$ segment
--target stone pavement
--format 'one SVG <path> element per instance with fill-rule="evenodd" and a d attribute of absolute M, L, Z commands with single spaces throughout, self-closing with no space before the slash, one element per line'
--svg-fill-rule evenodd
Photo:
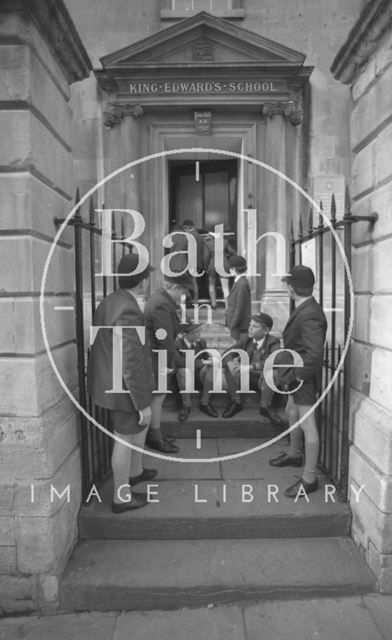
<path fill-rule="evenodd" d="M 162 611 L 123 613 L 110 612 L 98 613 L 69 614 L 47 617 L 0 618 L 0 640 L 201 640 L 392 640 L 392 596 L 374 595 L 340 598 L 266 601 L 254 604 Z"/>

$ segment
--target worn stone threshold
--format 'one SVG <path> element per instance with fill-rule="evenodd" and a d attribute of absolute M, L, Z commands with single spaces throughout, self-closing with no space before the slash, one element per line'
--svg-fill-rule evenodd
<path fill-rule="evenodd" d="M 325 476 L 319 471 L 319 490 L 295 501 L 284 496 L 284 490 L 298 479 L 301 469 L 288 467 L 279 469 L 269 465 L 268 460 L 287 448 L 287 443 L 271 445 L 239 458 L 227 459 L 231 455 L 237 455 L 265 442 L 246 438 L 209 438 L 201 441 L 201 449 L 196 449 L 196 443 L 189 439 L 177 440 L 182 458 L 199 458 L 215 460 L 211 462 L 179 462 L 144 458 L 144 466 L 158 469 L 157 477 L 150 484 L 150 504 L 143 509 L 116 515 L 111 512 L 112 482 L 110 478 L 98 489 L 100 501 L 93 497 L 88 506 L 82 506 L 79 518 L 79 532 L 83 539 L 204 539 L 275 538 L 317 536 L 345 536 L 350 532 L 351 513 L 348 505 L 339 501 L 337 495 L 328 492 L 334 489 Z M 137 490 L 142 491 L 148 488 L 146 483 L 137 485 Z"/>
<path fill-rule="evenodd" d="M 375 579 L 352 540 L 340 538 L 303 538 L 299 539 L 261 540 L 145 541 L 109 540 L 89 541 L 82 544 L 76 549 L 61 582 L 60 597 L 62 611 L 87 611 L 175 609 L 213 604 L 292 597 L 355 594 L 375 591 Z"/>

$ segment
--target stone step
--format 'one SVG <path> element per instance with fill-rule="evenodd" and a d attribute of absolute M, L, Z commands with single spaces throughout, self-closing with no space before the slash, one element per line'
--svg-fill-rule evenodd
<path fill-rule="evenodd" d="M 196 449 L 196 443 L 189 439 L 177 441 L 180 447 L 180 455 L 185 461 L 193 457 L 193 462 L 168 461 L 160 459 L 144 460 L 144 466 L 158 469 L 157 477 L 150 483 L 151 498 L 160 502 L 152 502 L 145 508 L 134 512 L 129 511 L 117 516 L 111 513 L 112 481 L 108 480 L 98 490 L 102 503 L 95 498 L 87 505 L 82 507 L 79 517 L 79 532 L 82 539 L 132 539 L 136 540 L 211 539 L 233 539 L 344 536 L 349 534 L 351 517 L 349 506 L 336 499 L 335 503 L 326 494 L 328 482 L 321 472 L 318 476 L 319 489 L 308 496 L 308 502 L 303 498 L 295 501 L 284 496 L 284 490 L 296 481 L 301 469 L 288 467 L 280 469 L 269 465 L 268 460 L 287 448 L 287 444 L 275 444 L 234 459 L 232 455 L 245 452 L 260 445 L 260 441 L 247 438 L 235 439 L 202 439 L 200 450 Z M 146 490 L 146 485 L 139 484 L 137 490 Z M 276 499 L 271 495 L 276 489 Z"/>
<path fill-rule="evenodd" d="M 202 438 L 235 437 L 244 437 L 264 439 L 276 438 L 283 429 L 272 424 L 265 418 L 260 416 L 258 404 L 251 404 L 245 401 L 243 410 L 232 418 L 228 419 L 222 418 L 221 414 L 225 405 L 214 400 L 213 404 L 220 414 L 219 418 L 213 418 L 200 411 L 197 405 L 194 401 L 191 412 L 187 421 L 183 423 L 178 422 L 178 410 L 173 402 L 165 403 L 162 415 L 162 427 L 165 433 L 180 438 L 195 438 L 197 429 L 201 430 Z M 279 409 L 280 416 L 284 417 L 284 413 Z"/>
<path fill-rule="evenodd" d="M 104 540 L 84 542 L 76 548 L 60 583 L 60 604 L 62 611 L 135 611 L 179 609 L 185 607 L 196 607 L 244 601 L 341 595 L 365 593 L 376 590 L 374 577 L 352 541 L 342 538 L 308 538 L 302 539 L 148 541 Z"/>

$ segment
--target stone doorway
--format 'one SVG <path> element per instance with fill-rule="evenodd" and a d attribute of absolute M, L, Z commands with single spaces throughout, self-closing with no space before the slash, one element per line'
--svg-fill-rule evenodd
<path fill-rule="evenodd" d="M 238 162 L 234 160 L 223 160 L 201 161 L 196 159 L 191 161 L 169 161 L 169 219 L 170 230 L 182 224 L 185 219 L 191 219 L 199 233 L 206 239 L 209 232 L 214 230 L 216 225 L 223 224 L 225 233 L 231 233 L 228 239 L 232 248 L 236 250 L 238 172 Z M 204 273 L 198 280 L 199 300 L 209 301 L 208 280 L 208 274 Z M 220 279 L 217 275 L 216 280 L 217 295 L 218 299 L 223 301 Z"/>

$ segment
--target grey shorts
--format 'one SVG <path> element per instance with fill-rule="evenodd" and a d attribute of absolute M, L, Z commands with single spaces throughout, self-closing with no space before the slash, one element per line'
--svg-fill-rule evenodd
<path fill-rule="evenodd" d="M 143 431 L 146 427 L 138 424 L 139 419 L 139 415 L 137 411 L 131 412 L 126 412 L 118 410 L 111 410 L 111 417 L 114 430 L 118 433 L 127 434 L 135 434 Z"/>

